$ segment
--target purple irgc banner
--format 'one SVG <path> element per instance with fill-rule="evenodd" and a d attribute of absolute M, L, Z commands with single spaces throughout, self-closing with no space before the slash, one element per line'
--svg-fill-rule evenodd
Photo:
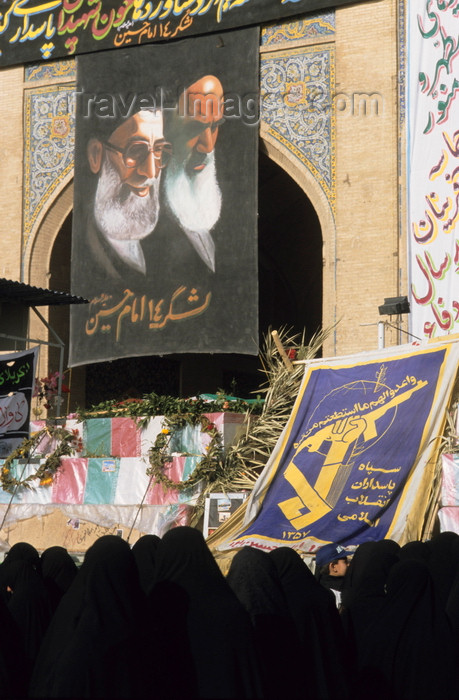
<path fill-rule="evenodd" d="M 421 501 L 430 486 L 422 481 L 434 447 L 434 437 L 440 433 L 447 403 L 456 376 L 458 347 L 447 346 L 390 355 L 388 351 L 375 360 L 360 362 L 337 360 L 334 366 L 319 366 L 309 369 L 285 432 L 251 496 L 253 507 L 242 526 L 225 542 L 228 549 L 249 545 L 269 550 L 284 544 L 303 551 L 312 551 L 326 542 L 338 542 L 346 546 L 391 537 L 397 540 L 401 537 L 410 513 L 411 524 L 424 518 Z"/>
<path fill-rule="evenodd" d="M 257 198 L 258 107 L 258 28 L 247 28 L 217 36 L 211 34 L 181 41 L 85 55 L 78 58 L 75 170 L 75 193 L 72 244 L 72 292 L 91 300 L 91 304 L 71 309 L 70 366 L 124 357 L 173 353 L 210 352 L 257 354 L 258 337 Z"/>
<path fill-rule="evenodd" d="M 3 0 L 0 10 L 0 66 L 59 58 L 113 48 L 123 48 L 149 43 L 154 43 L 256 24 L 350 3 L 350 0 L 101 0 L 50 0 L 46 3 L 39 0 Z"/>

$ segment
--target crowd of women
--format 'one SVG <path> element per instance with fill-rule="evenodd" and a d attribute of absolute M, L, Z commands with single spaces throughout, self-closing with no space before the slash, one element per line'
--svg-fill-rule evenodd
<path fill-rule="evenodd" d="M 13 544 L 0 567 L 0 698 L 139 698 L 143 699 L 246 698 L 333 700 L 453 700 L 459 697 L 459 535 L 443 532 L 427 542 L 412 542 L 401 547 L 391 540 L 363 543 L 357 548 L 346 574 L 342 610 L 338 612 L 333 594 L 319 584 L 298 552 L 283 546 L 269 552 L 247 547 L 236 553 L 226 576 L 221 572 L 200 531 L 189 527 L 176 527 L 160 538 L 145 534 L 132 548 L 118 536 L 102 536 L 87 551 L 79 569 L 64 547 L 51 547 L 40 554 L 28 543 Z"/>

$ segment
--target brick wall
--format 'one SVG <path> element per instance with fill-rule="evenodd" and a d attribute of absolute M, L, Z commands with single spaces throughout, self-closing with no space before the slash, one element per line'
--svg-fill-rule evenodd
<path fill-rule="evenodd" d="M 337 128 L 336 185 L 337 192 L 335 273 L 336 277 L 336 318 L 342 318 L 337 335 L 336 354 L 346 354 L 377 346 L 377 327 L 368 325 L 379 321 L 378 307 L 386 297 L 407 293 L 399 288 L 399 268 L 406 265 L 399 254 L 398 209 L 398 164 L 397 39 L 396 3 L 387 1 L 340 8 L 336 13 L 336 122 Z M 369 113 L 367 98 L 367 114 L 363 114 L 361 95 L 378 95 L 378 116 Z M 397 340 L 388 336 L 388 344 Z"/>
<path fill-rule="evenodd" d="M 326 342 L 325 355 L 341 355 L 378 347 L 378 307 L 386 297 L 407 293 L 405 251 L 403 241 L 399 234 L 401 211 L 399 199 L 399 152 L 397 3 L 391 0 L 339 7 L 336 11 L 335 53 L 335 75 L 336 93 L 333 103 L 336 120 L 336 210 L 334 219 L 328 203 L 311 184 L 311 174 L 297 164 L 285 164 L 289 173 L 300 184 L 315 206 L 322 225 L 324 269 L 323 294 L 323 323 L 326 327 L 339 320 L 335 334 Z M 21 241 L 23 194 L 23 67 L 0 70 L 0 91 L 4 117 L 0 134 L 0 151 L 2 166 L 0 173 L 0 234 L 2 245 L 0 276 L 21 279 Z M 71 207 L 72 186 L 69 180 L 54 198 L 33 234 L 33 240 L 24 259 L 24 281 L 43 287 L 49 286 L 49 265 L 53 243 Z M 396 332 L 387 332 L 386 345 L 399 342 Z M 34 321 L 31 327 L 33 334 L 42 332 L 39 323 Z M 46 350 L 42 354 L 42 377 L 46 372 Z M 282 155 L 269 154 L 282 165 Z M 379 114 L 369 113 L 377 104 Z M 366 99 L 367 114 L 362 111 Z"/>

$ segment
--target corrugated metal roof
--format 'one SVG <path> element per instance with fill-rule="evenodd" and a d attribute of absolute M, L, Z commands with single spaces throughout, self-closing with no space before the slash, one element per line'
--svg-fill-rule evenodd
<path fill-rule="evenodd" d="M 4 302 L 8 301 L 29 306 L 47 306 L 77 304 L 90 303 L 86 299 L 63 292 L 55 291 L 33 286 L 20 282 L 9 280 L 4 278 L 0 278 L 0 302 Z"/>

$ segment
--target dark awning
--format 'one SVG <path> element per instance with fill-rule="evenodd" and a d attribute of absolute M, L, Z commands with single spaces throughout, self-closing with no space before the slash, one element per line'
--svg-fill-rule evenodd
<path fill-rule="evenodd" d="M 60 292 L 33 286 L 25 283 L 9 280 L 4 278 L 0 278 L 0 302 L 12 302 L 22 304 L 28 306 L 50 306 L 89 303 L 88 300 L 78 296 L 74 296 L 65 292 Z"/>

